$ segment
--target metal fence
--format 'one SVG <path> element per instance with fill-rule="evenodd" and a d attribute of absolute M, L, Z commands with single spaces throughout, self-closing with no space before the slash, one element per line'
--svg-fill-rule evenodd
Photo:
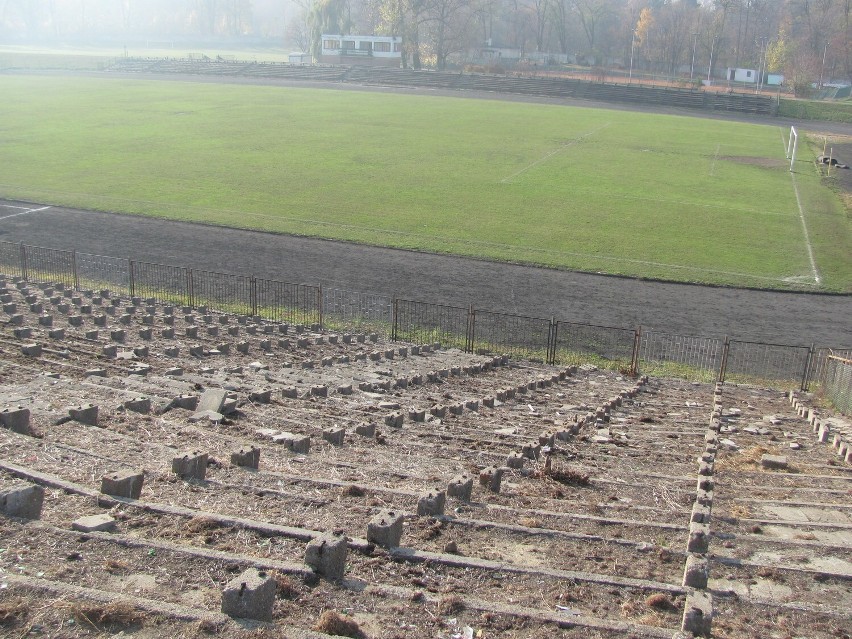
<path fill-rule="evenodd" d="M 676 335 L 660 332 L 646 332 L 641 335 L 639 356 L 643 372 L 684 377 L 698 381 L 710 382 L 719 378 L 723 352 L 723 341 L 717 338 L 693 337 Z"/>
<path fill-rule="evenodd" d="M 839 411 L 845 414 L 852 412 L 852 359 L 835 355 L 828 355 L 820 379 L 825 395 Z"/>
<path fill-rule="evenodd" d="M 852 383 L 849 372 L 852 349 L 845 350 L 677 335 L 654 331 L 642 333 L 641 328 L 609 327 L 508 314 L 494 311 L 391 298 L 387 296 L 236 275 L 0 241 L 0 272 L 32 281 L 60 282 L 75 289 L 111 289 L 115 294 L 149 298 L 191 307 L 203 306 L 223 312 L 255 316 L 267 320 L 346 330 L 370 330 L 395 341 L 441 344 L 471 352 L 504 353 L 549 364 L 595 364 L 631 374 L 644 373 L 681 377 L 699 381 L 726 381 L 759 383 L 775 387 L 808 389 L 815 383 L 824 385 L 827 393 L 845 403 L 847 412 Z"/>

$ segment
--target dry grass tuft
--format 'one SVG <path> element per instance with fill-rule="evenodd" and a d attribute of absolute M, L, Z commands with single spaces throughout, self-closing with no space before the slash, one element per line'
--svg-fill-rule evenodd
<path fill-rule="evenodd" d="M 455 595 L 446 595 L 442 597 L 438 603 L 438 612 L 445 615 L 458 613 L 464 610 L 466 606 L 461 598 Z"/>
<path fill-rule="evenodd" d="M 297 583 L 295 583 L 289 576 L 279 573 L 273 573 L 273 577 L 277 585 L 277 596 L 284 599 L 293 600 L 298 599 L 301 594 L 301 591 Z"/>
<path fill-rule="evenodd" d="M 96 628 L 118 626 L 130 626 L 141 622 L 145 619 L 145 614 L 136 610 L 132 605 L 126 602 L 117 601 L 105 604 L 94 602 L 83 602 L 71 604 L 70 611 L 77 623 L 91 626 Z"/>
<path fill-rule="evenodd" d="M 123 574 L 129 571 L 130 567 L 127 563 L 117 560 L 109 559 L 104 562 L 104 569 L 109 573 L 114 575 L 117 574 Z"/>
<path fill-rule="evenodd" d="M 590 480 L 589 476 L 580 472 L 569 469 L 555 469 L 545 466 L 544 468 L 534 471 L 530 476 L 538 479 L 549 479 L 564 485 L 577 486 L 590 486 Z"/>
<path fill-rule="evenodd" d="M 24 599 L 18 598 L 0 602 L 0 626 L 7 625 L 11 625 L 15 623 L 19 620 L 27 616 L 29 612 L 29 605 Z"/>
<path fill-rule="evenodd" d="M 647 597 L 644 604 L 649 608 L 659 611 L 675 611 L 677 607 L 674 602 L 671 601 L 667 595 L 660 593 L 655 593 Z"/>
<path fill-rule="evenodd" d="M 365 636 L 357 623 L 353 620 L 347 618 L 334 611 L 326 610 L 321 616 L 313 628 L 314 631 L 321 632 L 332 635 L 349 637 L 353 639 L 363 639 Z"/>
<path fill-rule="evenodd" d="M 359 497 L 364 496 L 366 492 L 364 488 L 356 485 L 350 485 L 342 488 L 342 495 L 350 497 Z"/>
<path fill-rule="evenodd" d="M 195 534 L 216 529 L 220 527 L 219 523 L 212 518 L 200 516 L 202 517 L 194 517 L 187 522 L 183 527 L 183 532 L 190 534 Z"/>

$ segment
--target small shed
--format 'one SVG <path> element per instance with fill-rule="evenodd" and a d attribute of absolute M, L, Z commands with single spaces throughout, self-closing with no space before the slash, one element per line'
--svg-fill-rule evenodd
<path fill-rule="evenodd" d="M 755 69 L 735 68 L 727 68 L 727 80 L 729 81 L 747 83 L 757 83 L 758 73 Z"/>

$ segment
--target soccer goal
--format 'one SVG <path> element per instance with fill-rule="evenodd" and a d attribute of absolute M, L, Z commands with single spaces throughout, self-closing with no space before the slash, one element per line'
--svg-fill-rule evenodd
<path fill-rule="evenodd" d="M 794 126 L 791 126 L 790 134 L 787 147 L 786 158 L 790 160 L 790 170 L 792 173 L 798 144 L 798 137 L 797 132 Z"/>

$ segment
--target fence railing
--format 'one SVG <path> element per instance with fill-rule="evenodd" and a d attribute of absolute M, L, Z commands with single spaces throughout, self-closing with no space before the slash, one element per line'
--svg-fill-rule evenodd
<path fill-rule="evenodd" d="M 839 411 L 845 414 L 852 412 L 852 359 L 835 355 L 828 355 L 820 377 L 822 388 L 825 395 Z"/>
<path fill-rule="evenodd" d="M 147 298 L 193 307 L 205 306 L 218 311 L 255 316 L 267 320 L 347 330 L 371 330 L 391 340 L 418 343 L 437 342 L 469 352 L 504 353 L 549 364 L 595 364 L 634 375 L 640 372 L 705 381 L 757 382 L 781 388 L 809 388 L 812 383 L 832 384 L 832 393 L 842 399 L 852 394 L 848 363 L 852 350 L 845 350 L 677 335 L 634 328 L 600 326 L 426 302 L 393 298 L 387 296 L 231 274 L 0 241 L 0 271 L 29 280 L 59 282 L 77 289 L 109 289 L 117 294 Z"/>

